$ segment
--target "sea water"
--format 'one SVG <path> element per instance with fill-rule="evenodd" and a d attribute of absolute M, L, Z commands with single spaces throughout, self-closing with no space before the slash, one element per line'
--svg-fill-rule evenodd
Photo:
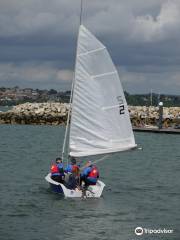
<path fill-rule="evenodd" d="M 0 106 L 0 112 L 5 112 L 12 109 L 14 107 L 12 106 Z"/>
<path fill-rule="evenodd" d="M 151 239 L 180 240 L 180 135 L 171 135 L 147 133 L 135 133 L 136 142 L 142 147 L 142 150 L 136 150 L 110 155 L 103 161 L 98 163 L 101 179 L 106 185 L 103 193 L 103 197 L 99 199 L 65 199 L 59 195 L 51 193 L 48 185 L 44 178 L 48 172 L 52 161 L 60 154 L 64 135 L 65 127 L 51 126 L 6 125 L 5 125 L 0 125 L 0 240 L 7 240 L 79 240 L 126 240 Z M 141 236 L 135 235 L 135 230 L 138 226 L 143 233 Z M 173 231 L 166 233 L 162 232 L 164 229 Z"/>

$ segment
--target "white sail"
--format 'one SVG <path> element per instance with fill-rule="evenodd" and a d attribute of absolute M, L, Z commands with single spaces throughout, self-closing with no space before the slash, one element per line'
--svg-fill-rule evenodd
<path fill-rule="evenodd" d="M 73 97 L 70 130 L 70 139 L 69 143 L 71 156 L 85 156 L 109 153 L 127 150 L 135 147 L 136 146 L 133 133 L 126 101 L 118 74 L 109 54 L 104 45 L 81 24 L 79 31 L 77 51 Z"/>

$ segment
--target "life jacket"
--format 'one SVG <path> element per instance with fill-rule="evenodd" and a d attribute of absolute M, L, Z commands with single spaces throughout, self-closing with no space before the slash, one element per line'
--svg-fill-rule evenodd
<path fill-rule="evenodd" d="M 57 165 L 58 164 L 52 164 L 51 169 L 51 174 L 59 173 L 59 169 Z"/>
<path fill-rule="evenodd" d="M 77 174 L 79 171 L 79 167 L 76 165 L 69 164 L 65 170 L 67 172 L 73 173 Z"/>
<path fill-rule="evenodd" d="M 76 165 L 72 165 L 72 172 L 76 172 L 75 173 L 79 171 L 79 167 Z"/>
<path fill-rule="evenodd" d="M 76 165 L 72 165 L 71 172 L 73 174 L 76 176 L 79 176 L 80 172 L 79 167 Z"/>
<path fill-rule="evenodd" d="M 89 174 L 88 173 L 88 177 L 94 178 L 98 178 L 99 176 L 99 172 L 96 166 L 93 166 Z"/>

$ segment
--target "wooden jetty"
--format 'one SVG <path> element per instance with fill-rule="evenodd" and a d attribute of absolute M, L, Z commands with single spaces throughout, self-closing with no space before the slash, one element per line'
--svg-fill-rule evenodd
<path fill-rule="evenodd" d="M 158 133 L 173 134 L 180 134 L 180 129 L 170 128 L 164 128 L 160 129 L 158 128 L 154 128 L 138 127 L 133 127 L 133 131 L 142 132 L 147 132 Z"/>

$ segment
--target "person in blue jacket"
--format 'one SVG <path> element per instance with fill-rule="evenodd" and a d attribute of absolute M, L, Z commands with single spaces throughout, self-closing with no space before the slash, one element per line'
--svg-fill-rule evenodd
<path fill-rule="evenodd" d="M 76 160 L 73 156 L 71 159 L 71 163 L 67 165 L 66 169 L 65 167 L 65 172 L 68 173 L 73 173 L 79 170 L 79 166 L 77 165 Z"/>
<path fill-rule="evenodd" d="M 53 163 L 51 167 L 51 178 L 55 181 L 62 183 L 64 183 L 64 177 L 65 177 L 63 165 L 62 160 L 61 158 L 56 158 L 56 162 L 55 164 Z"/>
<path fill-rule="evenodd" d="M 97 181 L 99 177 L 99 172 L 96 166 L 91 163 L 91 161 L 88 161 L 83 170 L 81 174 L 81 184 L 83 180 L 84 182 L 86 187 L 90 185 L 96 185 Z"/>
<path fill-rule="evenodd" d="M 70 189 L 74 189 L 79 186 L 79 173 L 80 171 L 79 167 L 76 163 L 76 159 L 75 158 L 71 158 L 71 163 L 69 164 L 68 165 L 65 169 L 66 177 L 65 182 L 66 180 L 65 186 Z"/>

